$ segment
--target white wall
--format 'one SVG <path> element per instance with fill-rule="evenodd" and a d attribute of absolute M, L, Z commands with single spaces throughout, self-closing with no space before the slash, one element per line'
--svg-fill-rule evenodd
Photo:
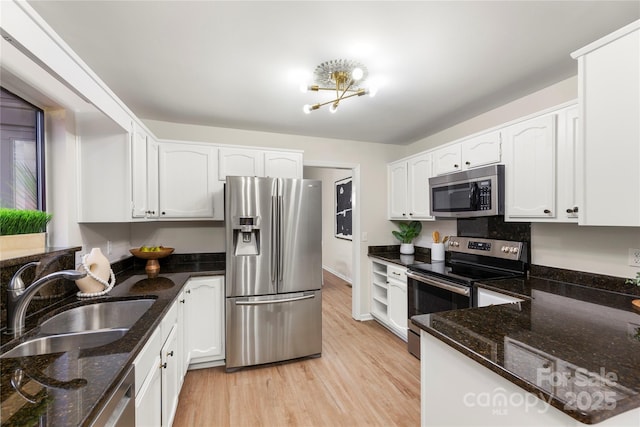
<path fill-rule="evenodd" d="M 353 273 L 352 271 L 353 263 L 353 245 L 352 241 L 335 237 L 335 182 L 339 180 L 351 177 L 351 169 L 339 169 L 312 167 L 304 167 L 304 178 L 309 179 L 316 179 L 322 181 L 323 194 L 322 195 L 322 245 L 323 268 L 343 279 L 352 284 Z"/>
<path fill-rule="evenodd" d="M 575 224 L 559 224 L 533 223 L 531 228 L 532 248 L 532 263 L 547 266 L 622 277 L 634 277 L 638 269 L 627 265 L 629 248 L 640 248 L 640 227 L 581 227 Z M 573 77 L 478 116 L 411 144 L 407 149 L 406 155 L 413 154 L 435 147 L 536 112 L 576 99 L 578 95 L 577 77 Z"/>

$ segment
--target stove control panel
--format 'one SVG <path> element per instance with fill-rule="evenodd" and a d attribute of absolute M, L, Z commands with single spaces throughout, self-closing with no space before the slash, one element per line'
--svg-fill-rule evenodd
<path fill-rule="evenodd" d="M 514 260 L 521 260 L 521 258 L 526 251 L 526 244 L 522 242 L 498 240 L 467 237 L 454 236 L 449 238 L 448 244 L 450 251 L 455 252 L 474 254 Z"/>

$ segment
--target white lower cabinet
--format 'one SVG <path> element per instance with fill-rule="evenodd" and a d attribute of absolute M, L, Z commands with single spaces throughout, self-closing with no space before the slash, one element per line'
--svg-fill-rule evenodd
<path fill-rule="evenodd" d="M 185 329 L 186 349 L 185 354 L 188 354 L 189 364 L 191 368 L 211 366 L 223 360 L 225 356 L 224 339 L 224 276 L 206 276 L 190 278 L 186 285 Z"/>
<path fill-rule="evenodd" d="M 171 426 L 176 412 L 180 390 L 180 380 L 179 382 L 180 367 L 178 361 L 178 325 L 175 323 L 161 351 L 162 373 L 161 375 L 162 379 L 162 427 Z"/>
<path fill-rule="evenodd" d="M 224 276 L 204 276 L 189 279 L 180 294 L 134 361 L 136 392 L 135 400 L 136 412 L 136 426 L 145 427 L 167 427 L 172 425 L 176 413 L 181 386 L 188 367 L 197 368 L 224 364 Z"/>
<path fill-rule="evenodd" d="M 372 260 L 371 264 L 372 266 L 371 270 L 372 288 L 371 315 L 382 324 L 404 340 L 407 341 L 408 298 L 407 291 L 407 285 L 406 268 L 398 265 L 390 264 L 380 260 Z"/>

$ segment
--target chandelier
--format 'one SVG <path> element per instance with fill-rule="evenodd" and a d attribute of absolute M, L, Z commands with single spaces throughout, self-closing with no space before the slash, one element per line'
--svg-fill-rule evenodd
<path fill-rule="evenodd" d="M 314 72 L 314 78 L 315 84 L 302 87 L 303 92 L 312 91 L 316 92 L 321 91 L 335 91 L 335 98 L 329 101 L 313 104 L 304 105 L 303 110 L 307 115 L 323 106 L 331 104 L 329 110 L 334 114 L 342 100 L 353 97 L 368 94 L 373 97 L 374 92 L 370 90 L 360 87 L 367 77 L 368 72 L 365 66 L 356 61 L 341 59 L 324 62 L 317 66 Z"/>

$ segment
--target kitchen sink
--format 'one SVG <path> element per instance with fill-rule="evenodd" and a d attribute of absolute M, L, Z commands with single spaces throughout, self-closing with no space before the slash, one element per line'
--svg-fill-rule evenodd
<path fill-rule="evenodd" d="M 105 345 L 115 341 L 121 338 L 128 332 L 128 328 L 113 329 L 83 332 L 44 336 L 37 336 L 19 345 L 5 353 L 0 355 L 0 359 L 32 356 L 63 352 L 80 349 L 85 349 Z"/>
<path fill-rule="evenodd" d="M 156 299 L 143 299 L 101 302 L 73 308 L 57 314 L 46 320 L 40 325 L 38 333 L 33 337 L 1 355 L 0 359 L 41 355 L 96 347 L 108 344 L 122 338 L 152 305 Z"/>
<path fill-rule="evenodd" d="M 40 335 L 57 334 L 75 332 L 82 332 L 105 329 L 120 328 L 130 328 L 151 306 L 155 301 L 155 299 L 137 299 L 135 300 L 128 300 L 104 302 L 81 306 L 64 311 L 44 321 L 40 326 Z"/>

